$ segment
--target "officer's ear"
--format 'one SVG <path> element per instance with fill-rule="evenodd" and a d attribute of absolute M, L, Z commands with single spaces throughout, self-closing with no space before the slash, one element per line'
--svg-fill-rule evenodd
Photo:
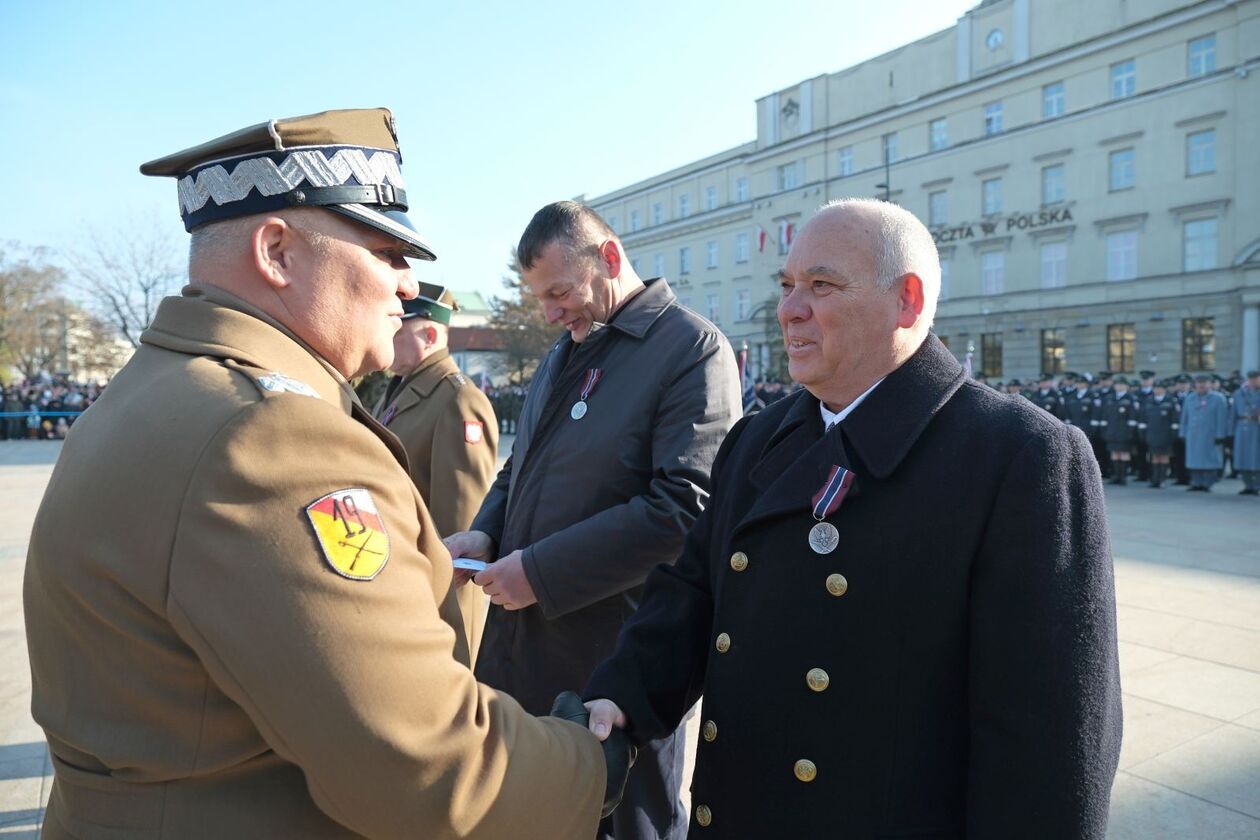
<path fill-rule="evenodd" d="M 908 273 L 899 280 L 895 289 L 899 297 L 899 305 L 897 327 L 907 329 L 914 327 L 923 311 L 925 303 L 922 279 L 915 273 Z"/>
<path fill-rule="evenodd" d="M 269 285 L 278 290 L 288 287 L 292 283 L 291 272 L 294 265 L 295 249 L 301 242 L 298 231 L 280 217 L 267 217 L 253 228 L 250 244 L 252 260 L 256 269 L 263 277 Z"/>

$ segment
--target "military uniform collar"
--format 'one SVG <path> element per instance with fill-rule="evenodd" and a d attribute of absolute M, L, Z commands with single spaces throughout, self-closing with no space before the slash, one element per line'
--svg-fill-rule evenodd
<path fill-rule="evenodd" d="M 454 365 L 450 358 L 449 348 L 444 347 L 425 358 L 407 377 L 401 386 L 417 392 L 420 396 L 425 397 L 429 396 L 442 380 L 456 370 Z"/>
<path fill-rule="evenodd" d="M 326 401 L 339 406 L 349 414 L 358 401 L 352 388 L 341 374 L 287 328 L 253 305 L 217 287 L 189 285 L 183 289 L 181 296 L 164 298 L 160 303 L 152 323 L 141 335 L 141 343 L 176 351 L 228 359 L 270 372 L 277 372 L 311 387 Z"/>
<path fill-rule="evenodd" d="M 654 278 L 644 281 L 644 289 L 624 303 L 605 327 L 617 329 L 636 338 L 642 339 L 654 323 L 677 298 L 665 278 Z"/>

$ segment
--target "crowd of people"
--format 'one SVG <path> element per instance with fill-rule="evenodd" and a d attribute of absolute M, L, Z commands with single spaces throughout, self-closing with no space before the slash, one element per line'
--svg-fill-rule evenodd
<path fill-rule="evenodd" d="M 104 385 L 82 382 L 45 374 L 31 379 L 24 379 L 12 382 L 3 389 L 3 403 L 0 412 L 0 439 L 7 440 L 36 439 L 64 439 L 77 416 L 95 401 L 103 391 Z"/>
<path fill-rule="evenodd" d="M 1080 427 L 1090 441 L 1104 477 L 1113 484 L 1125 485 L 1131 477 L 1159 489 L 1168 481 L 1197 492 L 1207 492 L 1218 479 L 1234 474 L 1245 482 L 1241 495 L 1260 495 L 1260 372 L 1250 371 L 1245 378 L 1237 370 L 1229 378 L 1207 373 L 1158 378 L 1153 371 L 1143 370 L 1133 379 L 1104 370 L 1097 374 L 1068 372 L 1057 378 L 1045 373 L 1036 381 L 1022 382 L 1017 379 L 991 384 L 996 390 L 1023 396 L 1064 422 Z M 975 378 L 989 385 L 982 373 Z"/>

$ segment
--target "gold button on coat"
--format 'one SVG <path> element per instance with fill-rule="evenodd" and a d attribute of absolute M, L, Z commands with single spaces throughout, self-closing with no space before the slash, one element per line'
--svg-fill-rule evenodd
<path fill-rule="evenodd" d="M 730 559 L 730 564 L 732 569 L 737 572 L 742 572 L 748 567 L 749 561 L 747 555 L 742 552 L 735 552 Z"/>
<path fill-rule="evenodd" d="M 806 678 L 809 688 L 816 692 L 820 692 L 825 691 L 828 687 L 830 682 L 828 673 L 824 670 L 820 668 L 813 668 L 807 672 Z"/>
<path fill-rule="evenodd" d="M 806 759 L 802 759 L 797 761 L 794 768 L 795 775 L 801 782 L 812 782 L 816 777 L 817 773 L 817 769 L 814 763 Z"/>
<path fill-rule="evenodd" d="M 709 826 L 712 820 L 712 814 L 710 808 L 707 806 L 702 804 L 696 807 L 696 817 L 697 823 L 701 826 Z"/>
<path fill-rule="evenodd" d="M 702 729 L 702 736 L 706 742 L 713 742 L 717 736 L 717 726 L 715 722 L 710 720 L 704 722 Z"/>
<path fill-rule="evenodd" d="M 843 575 L 836 573 L 828 576 L 826 580 L 826 587 L 829 593 L 838 597 L 844 595 L 848 587 L 847 580 Z"/>
<path fill-rule="evenodd" d="M 719 634 L 716 640 L 716 650 L 720 653 L 724 653 L 728 651 L 731 644 L 731 640 L 728 634 L 723 632 Z"/>

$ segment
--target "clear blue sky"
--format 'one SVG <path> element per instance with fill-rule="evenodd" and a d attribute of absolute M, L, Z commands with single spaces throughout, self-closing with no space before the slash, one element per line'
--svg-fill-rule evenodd
<path fill-rule="evenodd" d="M 862 4 L 825 0 L 775 4 L 750 0 L 595 3 L 275 2 L 64 2 L 60 0 L 0 0 L 0 237 L 59 250 L 73 248 L 88 228 L 107 234 L 126 224 L 156 224 L 183 238 L 172 180 L 140 177 L 139 163 L 267 119 L 334 108 L 388 106 L 396 115 L 413 219 L 438 252 L 439 262 L 421 267 L 421 279 L 497 294 L 509 251 L 535 209 L 552 200 L 603 193 L 755 138 L 755 98 L 809 77 L 838 70 L 949 26 L 976 0 L 892 0 Z"/>

